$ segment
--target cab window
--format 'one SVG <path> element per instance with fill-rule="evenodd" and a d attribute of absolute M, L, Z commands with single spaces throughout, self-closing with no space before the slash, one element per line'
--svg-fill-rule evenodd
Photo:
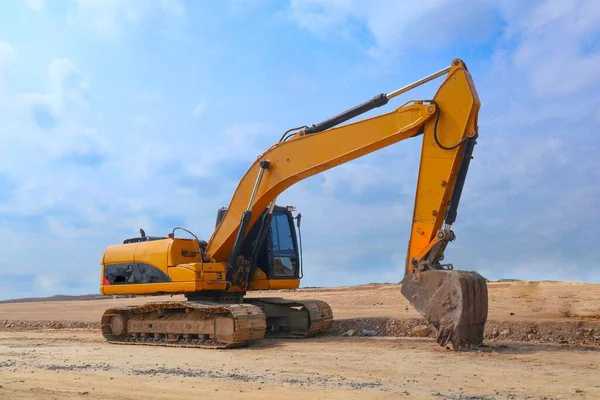
<path fill-rule="evenodd" d="M 271 225 L 271 232 L 273 247 L 273 257 L 272 274 L 277 277 L 292 277 L 296 276 L 297 264 L 297 257 L 289 219 L 287 213 L 274 213 Z"/>

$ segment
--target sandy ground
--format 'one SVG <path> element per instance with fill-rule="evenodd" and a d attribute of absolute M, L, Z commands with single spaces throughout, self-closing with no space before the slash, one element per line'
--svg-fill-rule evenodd
<path fill-rule="evenodd" d="M 586 320 L 600 320 L 600 284 L 590 284 L 555 282 L 492 282 L 488 284 L 489 298 L 489 320 L 500 321 L 511 320 L 520 321 L 562 321 L 566 318 Z M 368 317 L 419 318 L 418 314 L 401 294 L 399 285 L 367 285 L 363 286 L 326 289 L 303 289 L 291 292 L 285 291 L 252 293 L 250 297 L 284 297 L 294 299 L 317 299 L 326 301 L 331 305 L 336 319 Z M 95 300 L 60 302 L 0 303 L 0 320 L 57 320 L 98 321 L 105 309 L 118 305 L 137 304 L 168 299 L 184 299 L 184 296 L 157 296 L 148 298 Z"/>
<path fill-rule="evenodd" d="M 0 304 L 0 399 L 141 399 L 210 398 L 271 399 L 414 398 L 487 400 L 494 399 L 600 399 L 600 345 L 579 345 L 496 340 L 488 341 L 488 346 L 469 352 L 452 352 L 437 346 L 433 338 L 383 337 L 350 337 L 330 336 L 299 340 L 266 340 L 252 347 L 225 351 L 168 348 L 106 344 L 97 330 L 39 330 L 2 328 L 3 320 L 50 320 L 97 321 L 105 308 L 118 304 L 145 302 L 149 299 L 121 299 L 85 301 Z M 529 324 L 562 324 L 569 329 L 590 329 L 591 335 L 597 335 L 600 324 L 600 285 L 556 283 L 490 283 L 490 324 Z M 274 293 L 270 295 L 301 299 L 318 298 L 329 302 L 339 323 L 376 317 L 387 317 L 400 321 L 417 320 L 418 316 L 401 296 L 398 285 L 370 285 L 361 287 Z"/>
<path fill-rule="evenodd" d="M 141 399 L 221 398 L 252 399 L 382 399 L 386 398 L 481 399 L 517 399 L 600 398 L 598 371 L 600 367 L 600 348 L 525 344 L 493 345 L 479 352 L 454 353 L 435 346 L 427 339 L 377 338 L 318 338 L 301 341 L 269 339 L 254 347 L 232 351 L 188 350 L 135 346 L 106 345 L 95 332 L 0 332 L 0 399 Z"/>

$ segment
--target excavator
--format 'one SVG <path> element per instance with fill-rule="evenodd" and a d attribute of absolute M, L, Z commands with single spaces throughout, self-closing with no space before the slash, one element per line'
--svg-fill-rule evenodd
<path fill-rule="evenodd" d="M 334 320 L 331 307 L 325 301 L 246 296 L 250 292 L 299 288 L 303 272 L 300 230 L 301 214 L 292 206 L 281 206 L 276 203 L 279 195 L 297 182 L 404 140 L 421 136 L 422 144 L 412 223 L 400 292 L 437 332 L 437 344 L 451 350 L 468 349 L 482 344 L 488 309 L 487 283 L 476 271 L 454 270 L 453 264 L 443 264 L 445 247 L 456 238 L 452 228 L 478 133 L 478 115 L 480 103 L 471 75 L 464 61 L 457 58 L 448 67 L 388 94 L 382 94 L 322 122 L 290 129 L 273 145 L 257 157 L 239 182 L 228 206 L 218 210 L 215 230 L 208 241 L 201 240 L 191 231 L 178 226 L 165 236 L 148 236 L 140 229 L 140 236 L 107 247 L 102 254 L 100 292 L 104 295 L 184 295 L 185 299 L 156 301 L 107 309 L 101 317 L 101 331 L 108 343 L 220 349 L 248 346 L 269 337 L 300 338 L 316 336 L 330 329 Z M 445 77 L 431 100 L 409 100 L 391 112 L 353 122 L 343 123 L 386 104 L 393 98 L 439 77 Z"/>

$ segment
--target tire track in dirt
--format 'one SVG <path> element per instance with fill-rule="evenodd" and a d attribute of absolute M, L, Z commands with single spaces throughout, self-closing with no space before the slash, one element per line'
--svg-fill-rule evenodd
<path fill-rule="evenodd" d="M 30 398 L 77 399 L 84 394 L 92 399 L 118 398 L 124 400 L 150 397 L 165 400 L 176 397 L 173 390 L 178 390 L 178 398 L 214 398 L 244 392 L 249 399 L 304 398 L 324 397 L 333 399 L 368 398 L 422 398 L 464 400 L 528 399 L 591 398 L 600 393 L 596 376 L 600 347 L 548 344 L 496 343 L 466 352 L 454 353 L 443 350 L 427 339 L 393 338 L 340 338 L 332 336 L 303 340 L 269 339 L 253 348 L 219 352 L 175 351 L 169 348 L 156 349 L 105 345 L 96 330 L 65 330 L 7 331 L 0 334 L 0 385 L 4 385 L 0 398 L 11 400 Z M 135 392 L 131 392 L 131 382 L 137 382 Z"/>
<path fill-rule="evenodd" d="M 290 378 L 278 376 L 281 371 L 272 371 L 268 369 L 262 374 L 254 374 L 238 370 L 229 371 L 211 370 L 189 367 L 164 367 L 141 368 L 137 367 L 123 368 L 109 362 L 95 363 L 84 362 L 79 364 L 67 363 L 46 363 L 23 356 L 27 354 L 19 354 L 20 360 L 18 364 L 13 359 L 0 363 L 0 371 L 14 372 L 25 369 L 37 369 L 60 372 L 108 372 L 138 376 L 159 377 L 201 378 L 205 379 L 227 381 L 233 381 L 262 384 L 285 384 L 293 386 L 312 387 L 327 389 L 332 388 L 357 390 L 362 389 L 375 389 L 385 392 L 398 392 L 400 388 L 388 383 L 383 383 L 379 378 L 372 381 L 359 381 L 351 380 L 341 376 L 337 377 L 324 374 L 320 376 L 318 372 L 313 376 L 301 376 Z"/>

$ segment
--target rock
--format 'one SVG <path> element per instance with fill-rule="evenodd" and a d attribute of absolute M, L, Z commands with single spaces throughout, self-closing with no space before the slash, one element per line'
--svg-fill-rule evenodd
<path fill-rule="evenodd" d="M 511 332 L 510 329 L 506 329 L 500 332 L 501 337 L 502 336 L 506 336 L 510 335 Z"/>
<path fill-rule="evenodd" d="M 362 329 L 359 333 L 360 336 L 374 336 L 378 335 L 378 331 Z"/>
<path fill-rule="evenodd" d="M 55 328 L 57 329 L 61 329 L 63 328 L 63 324 L 61 322 L 57 322 Z"/>
<path fill-rule="evenodd" d="M 530 325 L 527 330 L 526 333 L 536 334 L 538 333 L 537 331 L 537 327 L 534 325 Z"/>
<path fill-rule="evenodd" d="M 350 330 L 346 331 L 346 332 L 342 334 L 342 336 L 349 337 L 353 336 L 355 334 L 355 330 Z"/>
<path fill-rule="evenodd" d="M 412 336 L 421 337 L 427 337 L 432 331 L 432 330 L 429 326 L 425 325 L 421 325 L 414 327 L 411 331 Z"/>
<path fill-rule="evenodd" d="M 499 330 L 495 328 L 494 328 L 491 333 L 490 336 L 493 338 L 495 338 L 499 336 L 500 334 Z"/>

